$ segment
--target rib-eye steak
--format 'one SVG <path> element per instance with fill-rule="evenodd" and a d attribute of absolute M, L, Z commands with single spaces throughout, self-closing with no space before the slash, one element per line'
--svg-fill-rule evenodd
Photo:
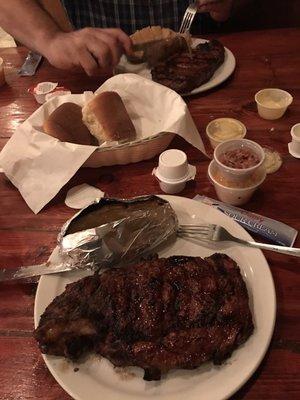
<path fill-rule="evenodd" d="M 248 294 L 238 266 L 232 259 L 223 254 L 215 254 L 205 259 L 197 257 L 175 256 L 168 258 L 154 259 L 126 267 L 107 270 L 99 275 L 89 276 L 67 286 L 64 293 L 54 299 L 41 317 L 39 325 L 34 334 L 43 353 L 62 356 L 75 360 L 87 352 L 96 352 L 107 358 L 116 366 L 139 366 L 145 370 L 144 380 L 159 380 L 162 374 L 173 368 L 192 369 L 209 360 L 220 365 L 231 353 L 253 333 L 252 318 L 248 303 Z"/>
<path fill-rule="evenodd" d="M 170 88 L 181 94 L 187 93 L 209 81 L 215 72 L 224 61 L 224 47 L 218 40 L 212 40 L 212 41 L 200 44 L 196 48 L 192 50 L 192 54 L 185 52 L 180 53 L 170 57 L 166 60 L 158 64 L 151 70 L 152 78 L 153 80 Z"/>

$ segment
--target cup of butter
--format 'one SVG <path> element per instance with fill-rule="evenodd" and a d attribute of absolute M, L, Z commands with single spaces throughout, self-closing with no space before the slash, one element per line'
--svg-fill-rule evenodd
<path fill-rule="evenodd" d="M 214 120 L 213 120 L 207 125 L 206 129 L 206 133 L 210 141 L 212 148 L 214 148 L 221 143 L 229 140 L 236 139 L 241 139 L 245 137 L 247 130 L 244 124 L 238 120 L 231 118 L 219 118 Z"/>
<path fill-rule="evenodd" d="M 255 99 L 257 106 L 258 114 L 263 118 L 269 120 L 273 120 L 278 119 L 282 117 L 293 100 L 293 97 L 287 92 L 283 90 L 275 88 L 266 88 L 268 89 L 263 89 L 256 93 Z"/>

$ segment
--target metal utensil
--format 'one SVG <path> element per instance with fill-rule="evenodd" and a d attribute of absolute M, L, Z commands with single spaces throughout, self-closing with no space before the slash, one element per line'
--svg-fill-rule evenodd
<path fill-rule="evenodd" d="M 42 275 L 57 273 L 69 271 L 75 268 L 71 264 L 65 263 L 54 264 L 48 262 L 38 265 L 28 266 L 24 266 L 17 268 L 4 269 L 0 269 L 0 282 L 4 281 L 27 278 Z"/>
<path fill-rule="evenodd" d="M 198 9 L 198 5 L 196 1 L 195 3 L 190 4 L 187 8 L 183 17 L 183 18 L 179 31 L 179 33 L 184 33 L 189 32 L 190 29 L 194 18 L 196 14 Z"/>
<path fill-rule="evenodd" d="M 294 248 L 269 244 L 255 242 L 253 241 L 249 241 L 237 238 L 229 233 L 226 229 L 221 226 L 213 224 L 202 224 L 200 225 L 180 225 L 177 232 L 178 236 L 185 238 L 191 238 L 202 241 L 211 242 L 209 241 L 217 242 L 228 241 L 235 242 L 248 247 L 261 248 L 259 249 L 269 250 L 284 254 L 300 257 L 300 248 Z"/>

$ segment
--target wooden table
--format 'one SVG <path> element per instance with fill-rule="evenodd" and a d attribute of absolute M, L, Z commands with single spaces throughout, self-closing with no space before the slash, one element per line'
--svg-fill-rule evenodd
<path fill-rule="evenodd" d="M 205 139 L 205 125 L 214 118 L 226 116 L 240 119 L 248 128 L 248 138 L 278 150 L 283 158 L 283 165 L 277 173 L 269 176 L 261 188 L 244 208 L 284 222 L 300 230 L 300 161 L 288 155 L 287 144 L 290 140 L 290 127 L 300 121 L 300 28 L 238 33 L 221 36 L 222 43 L 233 51 L 237 59 L 237 67 L 233 76 L 225 83 L 215 90 L 187 99 L 188 106 L 203 138 Z M 99 187 L 110 196 L 128 197 L 145 194 L 160 193 L 159 187 L 150 174 L 158 159 L 132 165 L 80 170 L 72 180 L 38 216 L 33 214 L 13 185 L 1 173 L 0 178 L 0 247 L 1 267 L 9 267 L 39 263 L 45 261 L 55 246 L 57 233 L 65 220 L 74 214 L 74 210 L 68 208 L 63 204 L 67 189 L 79 183 L 85 182 Z M 32 336 L 33 324 L 33 309 L 36 284 L 32 283 L 0 283 L 0 399 L 5 400 L 27 400 L 31 399 L 64 400 L 71 399 L 56 382 L 48 371 Z M 277 319 L 274 336 L 269 350 L 260 367 L 244 387 L 232 399 L 295 399 L 300 397 L 300 322 L 300 298 L 299 259 L 265 251 L 275 282 L 278 304 Z M 26 49 L 14 49 L 0 49 L 0 55 L 6 61 L 8 85 L 0 90 L 0 143 L 2 147 L 20 124 L 38 107 L 31 95 L 27 93 L 28 87 L 41 81 L 55 81 L 69 88 L 78 94 L 84 90 L 95 90 L 104 79 L 91 79 L 80 73 L 72 74 L 54 69 L 45 62 L 33 78 L 21 78 L 16 73 L 25 58 Z M 266 121 L 258 117 L 253 96 L 260 88 L 277 87 L 288 90 L 294 96 L 294 102 L 282 119 L 275 121 Z M 176 139 L 171 146 L 181 148 L 188 153 L 190 163 L 197 166 L 197 180 L 188 185 L 182 195 L 191 198 L 198 194 L 215 197 L 214 191 L 207 178 L 208 161 L 197 151 L 182 140 Z M 295 244 L 300 248 L 300 237 Z"/>

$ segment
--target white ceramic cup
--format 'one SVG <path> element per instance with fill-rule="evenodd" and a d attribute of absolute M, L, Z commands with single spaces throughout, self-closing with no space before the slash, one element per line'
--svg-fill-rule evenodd
<path fill-rule="evenodd" d="M 264 161 L 265 157 L 264 151 L 260 145 L 253 141 L 246 139 L 236 139 L 227 141 L 220 144 L 215 148 L 214 153 L 214 159 L 223 175 L 227 178 L 231 180 L 241 181 L 247 178 L 260 168 Z M 230 167 L 223 164 L 220 160 L 220 156 L 227 151 L 228 151 L 240 148 L 248 148 L 255 153 L 258 157 L 259 163 L 251 167 L 243 169 L 239 169 Z"/>
<path fill-rule="evenodd" d="M 292 145 L 292 147 L 294 152 L 298 154 L 300 154 L 300 123 L 296 123 L 291 129 Z"/>
<path fill-rule="evenodd" d="M 215 188 L 216 193 L 219 199 L 223 202 L 229 204 L 238 206 L 247 203 L 250 199 L 259 186 L 262 184 L 266 177 L 266 172 L 264 171 L 262 172 L 261 177 L 256 183 L 250 186 L 242 188 L 233 188 L 225 186 L 220 183 L 214 178 L 216 170 L 218 167 L 216 161 L 212 160 L 209 165 L 208 170 L 208 176 Z"/>
<path fill-rule="evenodd" d="M 273 88 L 269 88 L 267 89 L 263 89 L 256 93 L 255 98 L 257 105 L 258 112 L 261 117 L 268 120 L 273 120 L 278 119 L 282 117 L 286 111 L 288 106 L 293 102 L 293 98 L 288 92 L 281 89 Z"/>

